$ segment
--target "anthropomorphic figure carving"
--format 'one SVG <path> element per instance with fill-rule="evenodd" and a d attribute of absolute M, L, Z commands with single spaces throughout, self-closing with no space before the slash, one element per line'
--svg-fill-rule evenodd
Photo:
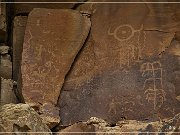
<path fill-rule="evenodd" d="M 141 69 L 140 70 L 142 73 L 142 77 L 146 77 L 147 78 L 144 82 L 143 89 L 145 89 L 144 95 L 145 93 L 146 95 L 146 99 L 149 101 L 147 102 L 153 101 L 154 110 L 158 109 L 157 108 L 157 107 L 161 107 L 162 105 L 165 100 L 165 96 L 166 94 L 164 90 L 163 91 L 162 76 L 162 66 L 160 62 L 158 61 L 154 61 L 156 62 L 148 62 L 141 65 Z"/>
<path fill-rule="evenodd" d="M 114 100 L 116 99 L 112 99 L 112 100 L 109 105 L 109 108 L 108 113 L 111 113 L 116 114 L 117 112 L 117 104 L 120 104 Z"/>

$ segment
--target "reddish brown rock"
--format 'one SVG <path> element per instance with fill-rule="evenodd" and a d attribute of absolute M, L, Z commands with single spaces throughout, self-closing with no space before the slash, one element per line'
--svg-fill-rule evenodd
<path fill-rule="evenodd" d="M 65 134 L 72 135 L 77 135 L 75 134 L 82 135 L 96 135 L 95 130 L 95 126 L 93 125 L 89 125 L 85 123 L 79 122 L 80 123 L 76 123 L 62 130 L 61 130 L 57 133 L 55 134 L 58 135 L 67 135 Z"/>
<path fill-rule="evenodd" d="M 83 45 L 88 35 L 90 27 L 90 20 L 86 17 L 81 15 L 78 11 L 68 10 L 41 9 L 40 9 L 34 9 L 30 14 L 28 18 L 25 34 L 22 57 L 21 74 L 22 72 L 22 87 L 19 81 L 19 86 L 22 90 L 22 94 L 26 103 L 30 104 L 35 107 L 41 106 L 45 109 L 44 113 L 50 117 L 56 115 L 55 119 L 57 124 L 57 111 L 49 112 L 45 110 L 53 110 L 53 109 L 57 103 L 61 88 L 64 82 L 64 79 L 72 64 L 78 52 Z M 43 105 L 48 104 L 46 107 Z M 48 113 L 54 113 L 50 115 Z"/>
<path fill-rule="evenodd" d="M 47 124 L 45 125 L 48 125 L 48 127 L 52 128 L 57 125 L 57 122 L 58 124 L 60 119 L 59 116 L 59 110 L 58 108 L 53 106 L 49 103 L 45 103 L 41 106 L 40 107 L 40 108 L 38 112 L 41 114 L 41 118 L 45 121 L 43 122 Z"/>
<path fill-rule="evenodd" d="M 72 69 L 67 76 L 59 102 L 60 110 L 60 115 L 62 119 L 62 124 L 68 125 L 78 121 L 85 121 L 93 116 L 105 119 L 111 123 L 115 123 L 120 120 L 128 119 L 143 120 L 158 120 L 164 118 L 168 118 L 172 117 L 180 111 L 179 101 L 176 99 L 179 86 L 177 83 L 180 69 L 179 56 L 168 49 L 175 50 L 177 45 L 170 44 L 174 39 L 174 35 L 179 28 L 177 21 L 173 19 L 172 15 L 174 12 L 171 5 L 160 5 L 162 6 L 147 4 L 90 4 L 88 5 L 84 4 L 80 9 L 83 14 L 91 13 L 91 19 L 92 25 L 90 35 L 85 45 L 74 62 Z"/>
<path fill-rule="evenodd" d="M 33 0 L 16 0 L 16 2 L 20 2 L 22 3 L 17 3 L 13 5 L 14 15 L 23 14 L 27 14 L 31 12 L 34 8 L 42 8 L 57 9 L 70 9 L 74 7 L 76 3 L 74 3 L 78 1 L 76 0 L 55 0 L 52 2 L 75 2 L 73 3 L 45 3 L 47 2 L 51 2 L 48 0 L 41 0 L 37 1 L 41 3 L 38 3 Z M 32 3 L 27 3 L 27 2 L 31 2 Z"/>
<path fill-rule="evenodd" d="M 27 21 L 27 17 L 25 16 L 17 16 L 14 18 L 13 25 L 13 80 L 16 81 L 17 81 L 18 77 L 18 74 L 20 69 L 20 65 L 22 54 L 23 45 L 25 30 Z"/>

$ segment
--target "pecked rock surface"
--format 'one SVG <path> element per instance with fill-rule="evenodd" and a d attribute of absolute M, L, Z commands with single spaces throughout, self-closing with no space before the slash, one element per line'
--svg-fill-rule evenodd
<path fill-rule="evenodd" d="M 67 125 L 72 124 L 78 121 L 86 121 L 92 116 L 98 117 L 106 120 L 110 123 L 115 123 L 121 120 L 149 120 L 153 121 L 165 118 L 170 118 L 180 112 L 180 104 L 178 99 L 180 86 L 178 82 L 180 77 L 180 49 L 179 51 L 180 44 L 176 37 L 176 34 L 179 29 L 178 17 L 179 10 L 175 11 L 174 5 L 166 4 L 161 4 L 161 7 L 157 4 L 94 4 L 83 4 L 79 9 L 82 14 L 91 14 L 91 21 L 92 25 L 90 35 L 87 41 L 75 61 L 69 73 L 66 77 L 62 92 L 60 96 L 59 103 L 61 120 L 63 125 Z"/>
<path fill-rule="evenodd" d="M 1 106 L 0 111 L 0 132 L 16 132 L 13 134 L 21 134 L 17 132 L 26 132 L 27 135 L 33 135 L 33 133 L 27 133 L 30 132 L 47 132 L 45 133 L 37 133 L 40 135 L 40 134 L 47 135 L 52 135 L 50 130 L 46 124 L 44 124 L 42 120 L 38 114 L 27 104 L 6 104 L 8 105 Z"/>
<path fill-rule="evenodd" d="M 180 126 L 180 116 L 178 113 L 177 115 L 172 118 L 172 119 L 161 121 L 156 121 L 152 122 L 146 121 L 126 120 L 117 122 L 115 125 L 112 125 L 106 121 L 102 119 L 94 117 L 92 117 L 86 122 L 82 122 L 76 123 L 64 129 L 59 131 L 60 132 L 55 135 L 62 135 L 68 132 L 69 135 L 81 134 L 82 135 L 88 134 L 101 135 L 107 135 L 111 134 L 116 135 L 121 135 L 130 134 L 137 135 L 154 134 L 152 135 L 159 134 L 170 134 L 168 135 L 178 134 Z M 149 132 L 155 132 L 153 133 L 147 133 Z"/>
<path fill-rule="evenodd" d="M 59 114 L 59 110 L 55 106 L 57 103 L 61 88 L 64 82 L 64 79 L 72 64 L 77 54 L 83 45 L 88 35 L 91 23 L 90 24 L 90 19 L 84 16 L 77 11 L 71 10 L 38 9 L 34 9 L 29 15 L 26 28 L 24 41 L 23 48 L 21 67 L 22 79 L 23 80 L 19 79 L 18 88 L 21 89 L 23 98 L 25 103 L 29 104 L 42 114 L 41 116 L 47 120 L 50 120 L 50 123 L 56 123 L 56 124 L 60 121 Z"/>

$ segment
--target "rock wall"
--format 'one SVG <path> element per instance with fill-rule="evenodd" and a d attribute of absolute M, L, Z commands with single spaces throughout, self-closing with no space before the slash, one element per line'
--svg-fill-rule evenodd
<path fill-rule="evenodd" d="M 121 3 L 117 4 L 97 3 L 60 3 L 62 4 L 34 3 L 4 4 L 0 3 L 0 82 L 0 132 L 13 132 L 16 134 L 35 132 L 44 132 L 49 135 L 53 132 L 58 135 L 69 134 L 98 134 L 129 134 L 135 131 L 138 135 L 150 132 L 157 132 L 160 134 L 171 134 L 178 133 L 180 124 L 179 118 L 180 108 L 180 27 L 180 4 L 161 3 L 161 4 L 149 3 L 133 4 Z M 77 0 L 68 0 L 65 2 L 77 2 Z M 17 0 L 17 2 L 28 2 L 24 0 Z M 88 0 L 88 2 L 94 2 L 94 0 Z M 39 0 L 41 1 L 48 2 L 47 0 Z M 110 1 L 104 0 L 105 3 Z M 24 104 L 17 104 L 20 102 Z"/>
<path fill-rule="evenodd" d="M 78 121 L 86 121 L 92 116 L 99 117 L 105 119 L 111 123 L 116 123 L 119 119 L 138 120 L 145 120 L 147 119 L 152 121 L 160 119 L 170 118 L 180 112 L 179 102 L 176 98 L 179 92 L 179 84 L 177 84 L 180 69 L 179 60 L 179 41 L 174 38 L 179 29 L 179 22 L 177 12 L 173 5 L 169 4 L 114 4 L 84 4 L 79 7 L 80 12 L 91 14 L 91 21 L 92 25 L 90 35 L 86 43 L 76 59 L 72 68 L 66 78 L 64 86 L 59 101 L 60 113 L 63 125 L 68 125 Z"/>
<path fill-rule="evenodd" d="M 16 16 L 13 21 L 13 80 L 16 81 L 18 80 L 18 76 L 20 68 L 21 59 L 22 55 L 23 45 L 25 30 L 27 21 L 27 16 Z"/>
<path fill-rule="evenodd" d="M 8 46 L 7 41 L 7 23 L 6 8 L 6 4 L 2 3 L 0 3 L 0 106 L 6 104 L 12 103 L 16 103 L 17 102 L 14 90 L 13 89 L 12 71 L 12 59 L 10 54 L 11 48 Z"/>

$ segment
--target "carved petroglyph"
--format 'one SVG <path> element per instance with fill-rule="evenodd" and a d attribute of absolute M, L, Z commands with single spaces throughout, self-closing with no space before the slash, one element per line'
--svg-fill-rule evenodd
<path fill-rule="evenodd" d="M 38 62 L 33 64 L 34 63 L 28 64 L 25 60 L 23 63 L 24 67 L 23 71 L 25 72 L 23 73 L 27 73 L 31 74 L 31 78 L 28 74 L 23 74 L 24 82 L 25 83 L 24 87 L 33 87 L 35 90 L 35 94 L 37 89 L 40 89 L 43 94 L 42 93 L 41 97 L 43 100 L 47 96 L 49 96 L 45 94 L 47 93 L 43 93 L 43 83 L 51 83 L 48 85 L 50 90 L 51 89 L 52 89 L 52 93 L 57 93 L 55 92 L 59 89 L 59 85 L 55 85 L 54 86 L 53 81 L 58 79 L 60 71 L 59 67 L 56 66 L 56 64 L 60 63 L 64 64 L 60 60 L 55 58 L 59 56 L 56 52 L 57 52 L 57 48 L 55 44 L 51 43 L 47 43 L 46 50 L 45 47 L 44 49 L 42 44 L 34 44 L 33 39 L 33 37 L 30 30 L 29 30 L 27 34 L 27 40 L 25 40 L 24 44 L 25 44 L 23 53 L 27 55 L 24 55 L 24 59 L 29 59 L 28 55 L 33 49 L 33 53 L 35 57 L 32 57 Z M 50 77 L 48 76 L 54 72 L 56 72 L 56 75 L 52 76 L 51 77 L 52 82 L 48 80 L 47 81 L 47 76 Z M 47 57 L 46 61 L 43 61 L 44 57 Z M 36 83 L 34 83 L 34 78 L 36 78 Z"/>
<path fill-rule="evenodd" d="M 30 37 L 27 42 L 29 45 L 30 43 L 30 42 L 32 39 L 32 34 L 30 30 L 28 31 L 30 36 Z"/>
<path fill-rule="evenodd" d="M 38 45 L 35 47 L 35 51 L 36 55 L 35 53 L 37 60 L 41 60 L 42 49 L 43 45 Z"/>
<path fill-rule="evenodd" d="M 122 100 L 118 101 L 113 98 L 112 99 L 110 103 L 108 104 L 109 110 L 108 108 L 108 113 L 118 114 L 117 113 L 117 109 L 121 110 L 121 113 L 128 112 L 133 112 L 133 106 L 136 104 L 133 102 L 133 98 L 131 97 L 128 98 L 128 99 L 124 97 L 119 98 Z"/>
<path fill-rule="evenodd" d="M 44 64 L 44 65 L 37 67 L 37 71 L 33 71 L 32 74 L 34 76 L 36 76 L 40 78 L 47 77 L 47 76 L 50 72 L 52 67 L 52 63 L 53 62 L 49 61 Z"/>
<path fill-rule="evenodd" d="M 109 108 L 108 113 L 111 113 L 116 114 L 117 112 L 117 106 L 119 103 L 120 102 L 116 102 L 115 99 L 112 99 L 112 100 L 109 105 Z"/>
<path fill-rule="evenodd" d="M 116 48 L 114 48 L 113 53 L 115 53 L 116 56 L 118 56 L 115 60 L 114 58 L 114 62 L 118 64 L 120 68 L 121 69 L 125 67 L 130 67 L 134 61 L 139 62 L 142 56 L 142 51 L 144 47 L 144 43 L 146 38 L 145 32 L 143 32 L 143 25 L 141 25 L 141 27 L 139 29 L 135 30 L 131 25 L 127 24 L 123 24 L 115 28 L 116 29 L 112 32 L 111 28 L 109 28 L 108 33 L 108 35 L 113 36 L 114 40 L 115 38 L 117 42 L 118 40 L 118 44 Z"/>
<path fill-rule="evenodd" d="M 126 41 L 130 39 L 134 36 L 135 32 L 138 32 L 142 30 L 143 28 L 143 26 L 141 26 L 141 28 L 137 30 L 134 29 L 131 25 L 127 24 L 124 24 L 119 26 L 113 31 L 115 32 L 111 32 L 111 30 L 109 27 L 108 34 L 109 35 L 115 36 L 114 37 L 114 38 L 121 42 L 124 41 Z"/>
<path fill-rule="evenodd" d="M 156 61 L 151 63 L 152 62 L 143 63 L 141 66 L 140 70 L 142 74 L 142 77 L 146 77 L 147 79 L 144 81 L 143 88 L 145 90 L 144 94 L 146 95 L 146 100 L 147 98 L 148 102 L 153 101 L 154 110 L 161 107 L 165 100 L 165 96 L 166 94 L 164 90 L 163 89 L 162 69 L 162 65 L 161 65 L 160 61 Z"/>
<path fill-rule="evenodd" d="M 37 23 L 37 24 L 35 25 L 40 26 L 40 20 L 38 18 Z"/>
<path fill-rule="evenodd" d="M 123 65 L 127 65 L 125 66 L 130 67 L 131 60 L 132 61 L 136 59 L 135 52 L 136 51 L 134 46 L 132 45 L 127 45 L 127 46 L 120 48 L 117 50 L 116 51 L 118 57 L 114 59 L 114 63 L 118 63 L 120 68 L 123 68 Z"/>
<path fill-rule="evenodd" d="M 96 8 L 96 3 L 91 3 L 90 9 L 94 15 L 94 13 L 95 13 L 97 9 Z"/>
<path fill-rule="evenodd" d="M 120 108 L 122 109 L 121 113 L 129 112 L 133 112 L 133 108 L 135 105 L 134 99 L 133 96 L 129 95 L 128 97 L 121 97 L 120 106 L 121 104 Z"/>

